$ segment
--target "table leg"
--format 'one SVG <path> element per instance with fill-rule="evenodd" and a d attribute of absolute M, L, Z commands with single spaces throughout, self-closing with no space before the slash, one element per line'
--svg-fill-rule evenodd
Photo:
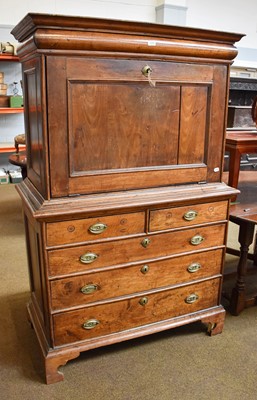
<path fill-rule="evenodd" d="M 254 250 L 253 257 L 253 261 L 254 265 L 256 265 L 257 267 L 257 234 L 256 232 L 255 239 Z"/>
<path fill-rule="evenodd" d="M 239 175 L 240 165 L 241 155 L 240 151 L 237 150 L 239 149 L 230 149 L 229 172 L 228 185 L 232 187 L 237 188 L 238 186 Z"/>
<path fill-rule="evenodd" d="M 240 249 L 240 256 L 238 265 L 237 270 L 237 279 L 236 284 L 232 291 L 230 302 L 230 311 L 232 315 L 238 315 L 244 309 L 245 305 L 245 277 L 247 270 L 247 259 L 249 248 L 253 241 L 255 223 L 248 221 L 240 221 L 239 235 L 238 240 L 241 246 Z"/>

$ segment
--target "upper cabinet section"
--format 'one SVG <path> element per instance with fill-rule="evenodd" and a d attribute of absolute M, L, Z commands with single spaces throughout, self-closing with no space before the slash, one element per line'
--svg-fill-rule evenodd
<path fill-rule="evenodd" d="M 34 14 L 30 14 L 13 29 L 14 38 L 27 42 L 21 46 L 18 53 L 23 64 L 25 98 L 28 163 L 28 177 L 45 198 L 112 191 L 145 188 L 197 182 L 217 182 L 221 180 L 226 119 L 229 67 L 237 52 L 234 44 L 243 35 L 152 24 Z"/>

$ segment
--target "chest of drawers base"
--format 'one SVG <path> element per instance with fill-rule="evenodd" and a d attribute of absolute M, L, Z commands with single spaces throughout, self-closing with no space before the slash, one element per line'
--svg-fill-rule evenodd
<path fill-rule="evenodd" d="M 206 325 L 207 333 L 212 336 L 221 333 L 223 329 L 225 317 L 225 310 L 221 305 L 217 306 L 191 314 L 185 315 L 156 323 L 149 326 L 143 326 L 139 328 L 117 333 L 107 336 L 101 337 L 87 341 L 80 342 L 75 345 L 71 344 L 67 346 L 53 349 L 49 347 L 46 337 L 33 301 L 30 301 L 27 306 L 29 320 L 35 331 L 40 347 L 44 365 L 45 375 L 45 380 L 47 384 L 56 383 L 64 379 L 63 373 L 59 371 L 59 367 L 66 365 L 67 362 L 80 356 L 80 353 L 92 349 L 144 336 L 199 321 Z"/>
<path fill-rule="evenodd" d="M 31 289 L 31 299 L 28 305 L 29 319 L 34 327 L 43 356 L 47 384 L 64 379 L 58 368 L 77 356 L 83 351 L 151 334 L 201 320 L 205 324 L 210 335 L 221 333 L 224 322 L 225 312 L 220 303 L 220 299 L 227 229 L 229 201 L 236 191 L 221 183 L 178 187 L 141 190 L 138 197 L 136 191 L 106 195 L 82 196 L 71 202 L 65 199 L 46 201 L 31 186 L 28 180 L 18 186 L 24 209 Z M 119 196 L 123 196 L 123 202 L 119 202 Z"/>

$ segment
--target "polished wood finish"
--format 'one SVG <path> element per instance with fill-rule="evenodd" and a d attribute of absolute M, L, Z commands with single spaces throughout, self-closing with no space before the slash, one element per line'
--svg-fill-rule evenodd
<path fill-rule="evenodd" d="M 27 176 L 27 156 L 25 151 L 18 153 L 14 153 L 10 155 L 8 159 L 11 164 L 18 166 L 21 168 L 22 176 L 24 180 Z"/>
<path fill-rule="evenodd" d="M 242 35 L 152 24 L 33 14 L 29 14 L 12 30 L 17 40 L 25 42 L 18 51 L 22 62 L 25 96 L 28 178 L 17 187 L 23 203 L 32 294 L 28 307 L 29 319 L 34 327 L 43 355 L 47 384 L 64 379 L 57 367 L 78 356 L 80 352 L 197 321 L 207 324 L 210 336 L 222 332 L 225 313 L 220 301 L 227 230 L 229 200 L 237 191 L 221 182 L 225 136 L 229 67 L 237 52 L 234 44 Z"/>
<path fill-rule="evenodd" d="M 227 131 L 226 138 L 226 143 L 225 150 L 230 153 L 229 170 L 229 175 L 228 184 L 233 187 L 237 188 L 238 186 L 240 166 L 241 155 L 247 153 L 257 153 L 257 131 L 249 131 L 239 130 L 237 131 Z M 234 201 L 237 198 L 233 198 Z"/>
<path fill-rule="evenodd" d="M 230 222 L 239 226 L 239 230 L 238 241 L 240 245 L 240 251 L 231 248 L 227 248 L 227 252 L 239 257 L 236 273 L 235 281 L 231 294 L 226 291 L 225 296 L 229 298 L 230 306 L 230 312 L 234 315 L 238 315 L 247 307 L 257 304 L 257 292 L 255 287 L 249 289 L 249 280 L 247 283 L 247 275 L 251 274 L 250 259 L 253 263 L 252 275 L 253 283 L 257 264 L 257 236 L 254 240 L 255 230 L 257 222 L 257 208 L 256 201 L 257 195 L 256 176 L 256 172 L 251 172 L 241 171 L 239 186 L 241 193 L 238 195 L 237 202 L 231 205 L 230 210 Z M 248 250 L 253 243 L 253 253 Z"/>

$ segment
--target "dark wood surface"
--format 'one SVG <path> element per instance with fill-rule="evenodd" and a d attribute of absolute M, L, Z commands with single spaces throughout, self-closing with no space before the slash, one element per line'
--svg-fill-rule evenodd
<path fill-rule="evenodd" d="M 230 221 L 239 226 L 239 230 L 238 241 L 240 245 L 240 251 L 233 248 L 227 248 L 227 252 L 231 254 L 239 257 L 236 274 L 232 276 L 234 283 L 230 296 L 226 288 L 226 291 L 225 297 L 229 297 L 230 307 L 230 312 L 234 315 L 239 315 L 243 310 L 246 307 L 257 304 L 256 272 L 257 258 L 257 238 L 255 235 L 255 229 L 257 222 L 257 175 L 256 171 L 241 171 L 239 178 L 239 187 L 241 191 L 237 198 L 236 202 L 231 204 L 230 211 Z M 253 253 L 248 250 L 253 243 Z M 228 283 L 225 287 L 229 286 L 229 279 L 231 280 L 228 275 L 227 279 Z M 251 267 L 250 263 L 254 264 Z"/>
<path fill-rule="evenodd" d="M 228 184 L 236 189 L 238 186 L 241 155 L 247 153 L 257 153 L 257 131 L 255 130 L 251 131 L 247 130 L 243 130 L 231 131 L 227 130 L 226 137 L 226 141 L 225 150 L 230 153 L 229 170 L 229 175 Z"/>
<path fill-rule="evenodd" d="M 25 179 L 27 175 L 27 156 L 26 152 L 21 152 L 17 153 L 14 153 L 9 155 L 8 159 L 11 164 L 21 167 L 21 170 L 23 179 Z"/>

